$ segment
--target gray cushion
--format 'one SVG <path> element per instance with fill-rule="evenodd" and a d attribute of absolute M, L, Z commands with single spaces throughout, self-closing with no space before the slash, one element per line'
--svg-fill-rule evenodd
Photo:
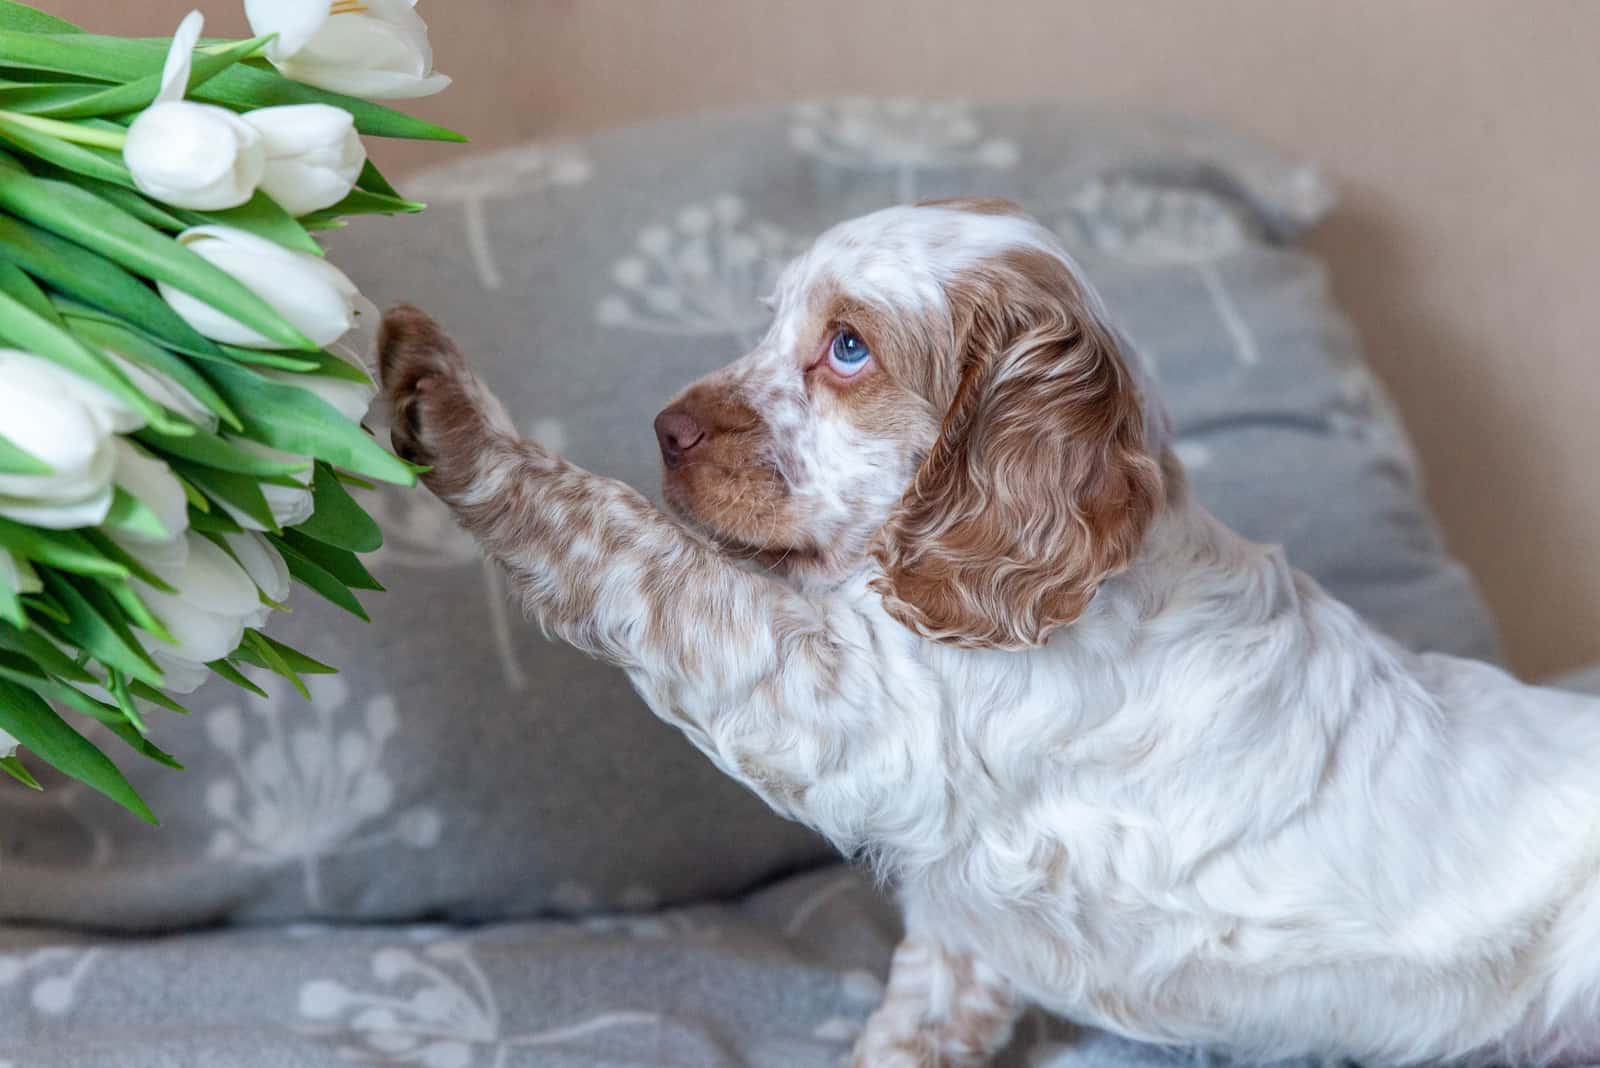
<path fill-rule="evenodd" d="M 760 297 L 781 260 L 835 220 L 904 199 L 976 193 L 1013 196 L 1064 236 L 1154 367 L 1178 423 L 1198 494 L 1246 535 L 1287 544 L 1290 557 L 1403 641 L 1417 647 L 1493 656 L 1494 633 L 1465 573 L 1446 555 L 1421 499 L 1417 466 L 1316 263 L 1291 242 L 1331 201 L 1315 170 L 1209 126 L 1165 120 L 1080 116 L 1050 105 L 986 107 L 900 101 L 832 103 L 658 123 L 563 146 L 534 146 L 459 162 L 404 185 L 434 205 L 426 215 L 335 234 L 331 253 L 376 301 L 415 300 L 445 321 L 523 426 L 588 467 L 655 491 L 657 460 L 649 421 L 661 402 L 694 377 L 735 357 L 763 328 Z M 198 696 L 192 720 L 161 719 L 158 738 L 190 766 L 183 775 L 122 760 L 167 825 L 154 831 L 71 786 L 35 796 L 0 787 L 0 916 L 130 928 L 220 919 L 491 917 L 627 908 L 731 894 L 829 856 L 823 843 L 769 813 L 645 711 L 620 674 L 543 640 L 505 604 L 498 580 L 427 494 L 385 491 L 372 499 L 390 539 L 373 566 L 391 592 L 367 600 L 377 621 L 366 627 L 301 594 L 275 633 L 344 667 L 305 703 L 282 686 L 262 702 L 215 682 Z"/>

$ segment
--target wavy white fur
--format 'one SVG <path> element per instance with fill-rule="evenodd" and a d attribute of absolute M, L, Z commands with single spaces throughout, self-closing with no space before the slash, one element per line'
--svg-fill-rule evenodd
<path fill-rule="evenodd" d="M 435 465 L 427 481 L 510 572 L 531 612 L 557 635 L 626 669 L 651 708 L 775 808 L 870 861 L 904 902 L 908 931 L 887 994 L 856 1051 L 862 1066 L 980 1065 L 999 1048 L 1024 1002 L 1137 1039 L 1214 1047 L 1252 1058 L 1316 1055 L 1385 1063 L 1463 1061 L 1544 1064 L 1600 1057 L 1600 701 L 1525 685 L 1491 666 L 1398 648 L 1268 548 L 1233 535 L 1185 492 L 1159 406 L 1089 287 L 1050 234 L 1001 205 L 978 203 L 888 210 L 835 228 L 782 276 L 773 328 L 753 353 L 685 392 L 666 436 L 668 498 L 699 531 L 661 515 L 630 489 L 579 470 L 518 436 L 445 338 L 417 311 L 391 313 L 382 350 L 400 451 Z M 1017 451 L 985 470 L 1016 429 L 1115 496 L 1110 506 L 1073 486 L 1041 485 L 1012 520 Z M 1063 567 L 1087 569 L 1037 607 L 1007 609 L 1003 575 L 1031 568 L 1076 537 Z M 870 376 L 838 375 L 827 350 L 842 328 L 872 343 Z M 941 527 L 940 463 L 966 480 L 955 488 L 987 502 Z M 940 540 L 964 569 L 935 582 L 926 543 Z M 1063 406 L 1063 385 L 1122 413 Z M 1045 288 L 1056 308 L 995 306 Z M 1000 537 L 1002 562 L 959 554 Z M 917 492 L 930 499 L 917 525 L 903 518 Z M 1100 543 L 1132 532 L 1126 553 Z"/>

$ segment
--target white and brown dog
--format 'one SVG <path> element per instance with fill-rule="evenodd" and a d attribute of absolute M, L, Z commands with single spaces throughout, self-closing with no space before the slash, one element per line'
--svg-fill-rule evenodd
<path fill-rule="evenodd" d="M 433 466 L 425 481 L 511 575 L 529 611 L 561 639 L 625 669 L 652 709 L 776 809 L 869 861 L 903 901 L 907 931 L 887 991 L 856 1049 L 861 1066 L 981 1065 L 999 1048 L 1026 1002 L 1136 1039 L 1212 1046 L 1251 1058 L 1322 1054 L 1389 1063 L 1495 1060 L 1544 1064 L 1600 1056 L 1600 701 L 1522 685 L 1492 666 L 1401 650 L 1287 564 L 1279 550 L 1247 542 L 1220 525 L 1187 493 L 1164 415 L 1089 286 L 1051 234 L 1003 202 L 961 201 L 886 210 L 833 228 L 781 275 L 772 327 L 752 353 L 689 388 L 657 418 L 667 498 L 692 531 L 624 485 L 591 475 L 521 437 L 445 336 L 413 308 L 390 313 L 380 349 L 399 453 Z"/>

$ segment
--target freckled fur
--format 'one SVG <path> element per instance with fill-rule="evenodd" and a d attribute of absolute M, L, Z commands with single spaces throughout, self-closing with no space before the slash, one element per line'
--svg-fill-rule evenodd
<path fill-rule="evenodd" d="M 1399 649 L 1289 565 L 1280 550 L 1243 541 L 1205 512 L 1185 489 L 1164 413 L 1094 292 L 1051 236 L 1008 205 L 985 202 L 895 208 L 835 227 L 781 275 L 772 327 L 754 351 L 684 394 L 713 427 L 704 462 L 668 474 L 668 498 L 690 526 L 658 513 L 631 488 L 588 474 L 523 439 L 435 325 L 410 308 L 390 313 L 381 359 L 398 451 L 435 465 L 424 480 L 507 570 L 530 611 L 553 634 L 624 668 L 649 705 L 778 811 L 815 827 L 896 887 L 908 921 L 885 1001 L 858 1044 L 857 1064 L 888 1068 L 984 1064 L 1025 1002 L 1137 1039 L 1220 1048 L 1251 1059 L 1313 1055 L 1375 1063 L 1570 1064 L 1600 1053 L 1600 701 L 1524 686 L 1491 666 Z M 846 320 L 874 349 L 873 365 L 846 382 L 817 365 L 834 321 Z"/>

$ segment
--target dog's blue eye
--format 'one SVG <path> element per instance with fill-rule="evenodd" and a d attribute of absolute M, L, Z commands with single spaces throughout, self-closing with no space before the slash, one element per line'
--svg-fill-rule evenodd
<path fill-rule="evenodd" d="M 867 363 L 871 354 L 865 342 L 855 333 L 848 329 L 841 329 L 834 337 L 829 349 L 829 363 L 837 373 L 846 376 L 851 376 L 859 372 Z"/>

